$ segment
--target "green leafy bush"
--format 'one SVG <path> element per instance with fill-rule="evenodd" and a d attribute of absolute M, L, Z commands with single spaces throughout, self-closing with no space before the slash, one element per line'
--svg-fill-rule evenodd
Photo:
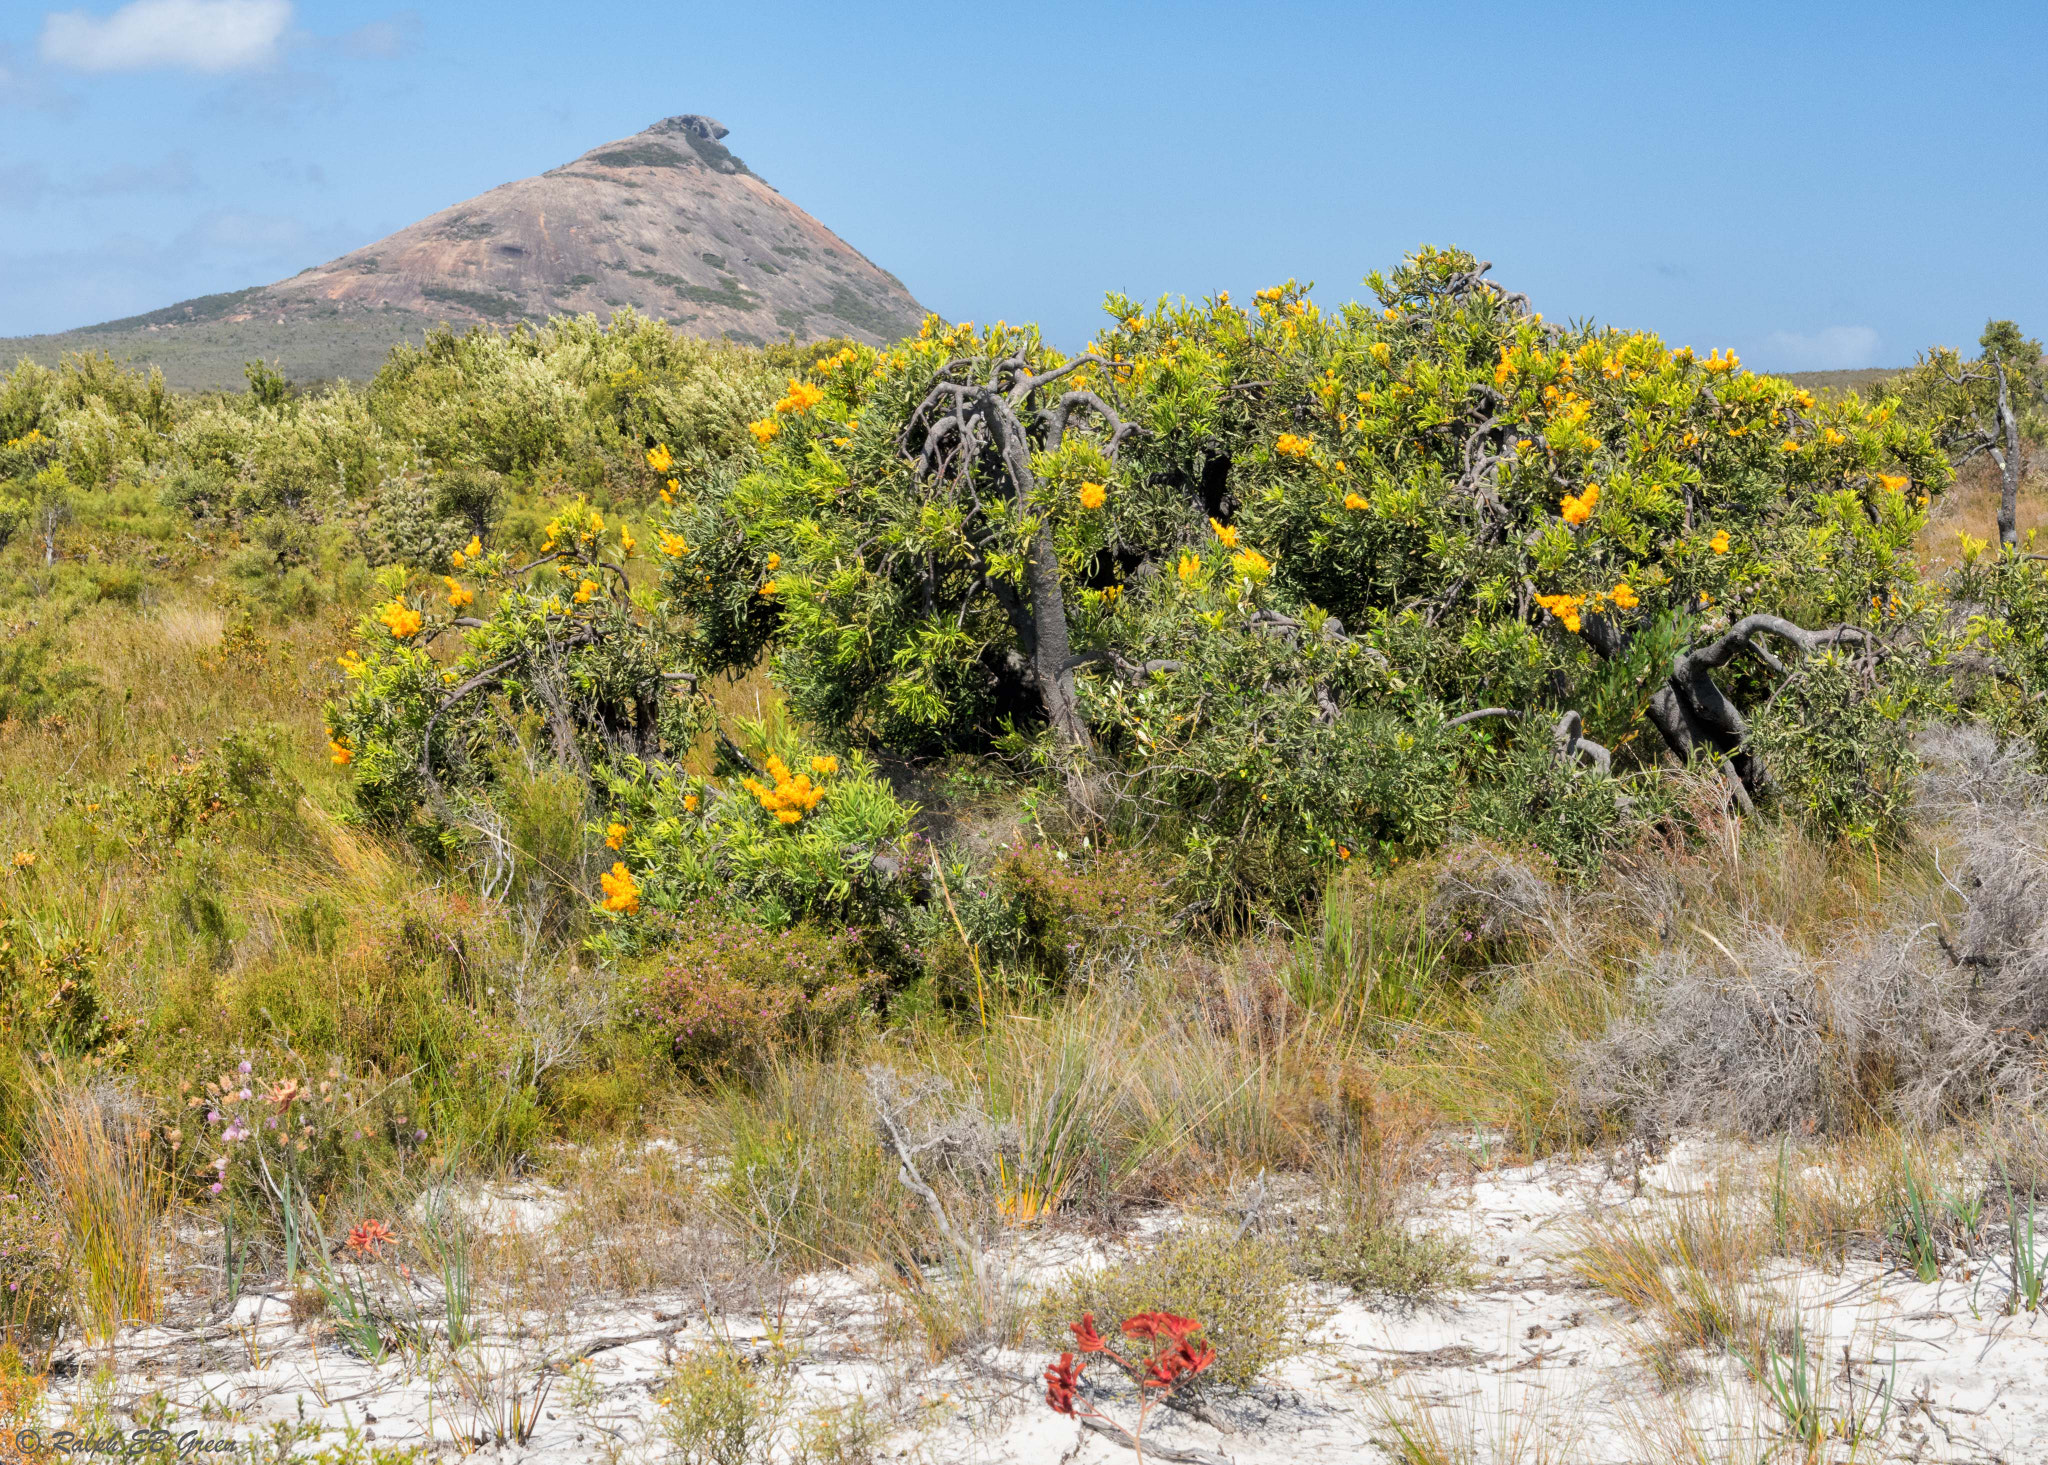
<path fill-rule="evenodd" d="M 1084 356 L 1062 357 L 1030 330 L 939 328 L 884 352 L 853 348 L 824 360 L 752 427 L 763 448 L 757 471 L 708 476 L 674 513 L 666 598 L 696 626 L 694 652 L 707 671 L 749 666 L 765 647 L 799 717 L 897 755 L 1003 746 L 1059 765 L 1079 806 L 1182 843 L 1191 893 L 1216 905 L 1297 899 L 1346 859 L 1429 848 L 1460 826 L 1544 841 L 1562 862 L 1582 870 L 1654 812 L 1661 757 L 1728 759 L 1753 795 L 1768 782 L 1746 720 L 1775 684 L 1732 656 L 1775 666 L 1760 637 L 1805 653 L 1925 628 L 1910 544 L 1950 472 L 1928 429 L 1850 396 L 1831 401 L 1637 332 L 1549 325 L 1462 252 L 1423 249 L 1373 286 L 1379 305 L 1324 313 L 1293 284 L 1261 293 L 1254 309 L 1108 301 L 1113 324 Z"/>
<path fill-rule="evenodd" d="M 678 934 L 664 953 L 660 971 L 642 984 L 640 1015 L 667 1039 L 677 1061 L 694 1074 L 713 1075 L 793 1046 L 819 1049 L 847 1030 L 885 978 L 865 960 L 861 933 L 851 929 L 827 929 L 803 923 L 772 932 L 704 901 L 682 909 L 674 921 Z"/>

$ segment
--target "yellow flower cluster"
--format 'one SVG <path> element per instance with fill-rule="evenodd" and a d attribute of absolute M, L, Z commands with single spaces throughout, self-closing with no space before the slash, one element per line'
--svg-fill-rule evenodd
<path fill-rule="evenodd" d="M 592 580 L 586 578 L 581 580 L 577 589 L 572 598 L 576 604 L 589 604 L 600 591 L 600 586 Z"/>
<path fill-rule="evenodd" d="M 614 821 L 608 824 L 605 840 L 606 846 L 614 851 L 622 850 L 625 839 L 630 831 L 630 826 L 620 822 Z"/>
<path fill-rule="evenodd" d="M 659 542 L 661 553 L 675 559 L 688 554 L 692 551 L 683 536 L 665 531 L 659 534 Z"/>
<path fill-rule="evenodd" d="M 1723 555 L 1727 553 L 1730 547 L 1730 539 L 1726 530 L 1719 530 L 1713 535 L 1709 545 L 1712 552 L 1717 555 Z"/>
<path fill-rule="evenodd" d="M 1344 507 L 1348 510 L 1364 510 L 1370 508 L 1370 501 L 1355 491 L 1348 492 L 1344 500 Z"/>
<path fill-rule="evenodd" d="M 1253 549 L 1244 549 L 1233 556 L 1232 565 L 1239 575 L 1255 580 L 1263 580 L 1271 573 L 1272 563 L 1259 552 Z"/>
<path fill-rule="evenodd" d="M 1094 510 L 1102 508 L 1106 500 L 1106 486 L 1098 482 L 1088 481 L 1082 483 L 1079 490 L 1079 502 L 1084 510 Z"/>
<path fill-rule="evenodd" d="M 1238 532 L 1235 526 L 1225 526 L 1212 517 L 1209 522 L 1218 542 L 1225 548 L 1235 548 L 1238 543 Z"/>
<path fill-rule="evenodd" d="M 819 363 L 817 369 L 828 373 L 856 362 L 860 359 L 860 353 L 854 347 L 847 347 Z"/>
<path fill-rule="evenodd" d="M 649 468 L 658 475 L 667 475 L 674 462 L 673 456 L 666 444 L 659 444 L 646 452 L 645 459 Z"/>
<path fill-rule="evenodd" d="M 552 552 L 565 534 L 571 534 L 580 543 L 591 544 L 605 530 L 605 523 L 600 512 L 580 499 L 545 525 L 545 539 L 539 551 L 544 554 Z"/>
<path fill-rule="evenodd" d="M 447 599 L 451 608 L 459 609 L 473 603 L 475 598 L 474 591 L 463 585 L 452 577 L 443 576 L 444 582 L 448 592 Z"/>
<path fill-rule="evenodd" d="M 1177 575 L 1184 584 L 1190 583 L 1199 575 L 1202 565 L 1201 557 L 1191 551 L 1184 551 L 1177 565 Z"/>
<path fill-rule="evenodd" d="M 779 756 L 770 755 L 766 767 L 775 784 L 772 788 L 752 778 L 742 779 L 742 786 L 784 825 L 795 825 L 823 799 L 824 791 L 806 774 L 793 774 Z M 812 768 L 822 774 L 837 769 L 836 760 L 813 759 Z M 829 770 L 819 765 L 832 761 Z"/>
<path fill-rule="evenodd" d="M 1625 581 L 1616 585 L 1607 597 L 1613 604 L 1622 609 L 1635 609 L 1639 604 L 1639 597 Z"/>
<path fill-rule="evenodd" d="M 1578 634 L 1582 628 L 1581 611 L 1588 598 L 1582 595 L 1539 595 L 1535 597 L 1536 603 L 1559 620 L 1569 633 Z"/>
<path fill-rule="evenodd" d="M 346 766 L 352 761 L 353 751 L 347 736 L 335 734 L 331 727 L 327 731 L 331 761 L 337 766 Z"/>
<path fill-rule="evenodd" d="M 1589 520 L 1598 504 L 1601 491 L 1597 482 L 1589 485 L 1581 495 L 1566 495 L 1560 502 L 1560 511 L 1565 520 L 1572 525 L 1582 525 Z"/>
<path fill-rule="evenodd" d="M 1907 487 L 1911 481 L 1908 475 L 1894 475 L 1880 473 L 1877 478 L 1881 486 L 1886 490 L 1892 492 L 1898 492 Z"/>
<path fill-rule="evenodd" d="M 417 611 L 395 600 L 382 609 L 378 617 L 379 621 L 386 626 L 394 638 L 403 640 L 417 634 L 423 627 L 423 616 Z"/>
<path fill-rule="evenodd" d="M 1714 351 L 1702 365 L 1704 370 L 1713 374 L 1721 374 L 1732 373 L 1739 369 L 1740 364 L 1739 359 L 1733 351 L 1729 350 L 1725 354 Z"/>
<path fill-rule="evenodd" d="M 1279 435 L 1274 445 L 1274 451 L 1281 456 L 1299 458 L 1308 456 L 1313 446 L 1312 440 L 1306 437 L 1290 433 L 1284 433 Z"/>
<path fill-rule="evenodd" d="M 780 433 L 780 424 L 772 419 L 762 419 L 748 424 L 748 429 L 760 446 L 765 446 Z"/>
<path fill-rule="evenodd" d="M 456 569 L 462 569 L 467 562 L 481 558 L 483 552 L 479 537 L 474 536 L 465 548 L 454 552 L 451 557 L 452 566 Z"/>
<path fill-rule="evenodd" d="M 790 378 L 787 382 L 788 392 L 773 405 L 776 412 L 787 414 L 800 414 L 808 411 L 824 399 L 824 392 L 817 386 Z"/>
<path fill-rule="evenodd" d="M 614 913 L 629 915 L 636 914 L 639 908 L 640 892 L 638 884 L 623 862 L 615 862 L 610 871 L 601 874 L 600 881 L 604 896 L 603 908 Z"/>

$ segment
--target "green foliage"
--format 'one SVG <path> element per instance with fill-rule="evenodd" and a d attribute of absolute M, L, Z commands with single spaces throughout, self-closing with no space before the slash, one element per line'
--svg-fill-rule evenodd
<path fill-rule="evenodd" d="M 0 1033 L 21 1050 L 63 1058 L 92 1056 L 104 1061 L 122 1056 L 134 1021 L 111 1008 L 100 972 L 105 956 L 87 941 L 76 938 L 58 943 L 53 949 L 41 949 L 32 932 L 13 919 L 0 925 Z"/>
<path fill-rule="evenodd" d="M 36 721 L 64 710 L 93 682 L 86 668 L 59 660 L 53 665 L 54 637 L 41 629 L 0 642 L 0 720 Z"/>
<path fill-rule="evenodd" d="M 1071 852 L 1028 837 L 1021 831 L 998 848 L 987 869 L 978 871 L 967 859 L 950 860 L 944 873 L 950 900 L 930 899 L 915 920 L 916 943 L 943 996 L 956 1005 L 969 1007 L 986 999 L 988 981 L 1009 992 L 1058 991 L 1093 961 L 1110 961 L 1165 936 L 1167 885 L 1148 858 L 1136 851 L 1085 845 Z M 979 961 L 984 979 L 978 984 L 974 966 Z"/>
<path fill-rule="evenodd" d="M 806 753 L 789 735 L 775 736 L 763 724 L 740 724 L 740 733 L 766 750 L 757 773 L 740 770 L 726 780 L 671 776 L 643 761 L 622 764 L 604 781 L 604 800 L 626 832 L 619 847 L 654 908 L 679 911 L 686 903 L 710 899 L 776 929 L 808 916 L 869 924 L 897 918 L 918 889 L 909 847 L 909 825 L 916 808 L 899 800 L 864 757 Z"/>
<path fill-rule="evenodd" d="M 1918 767 L 1912 751 L 1913 708 L 1897 691 L 1873 690 L 1874 669 L 1838 652 L 1809 658 L 1778 690 L 1756 721 L 1752 742 L 1772 772 L 1779 798 L 1816 833 L 1863 843 L 1896 843 L 1912 810 L 1912 778 Z"/>
<path fill-rule="evenodd" d="M 901 754 L 1005 745 L 1056 757 L 1031 739 L 1058 679 L 1074 678 L 1097 791 L 1138 826 L 1180 842 L 1189 891 L 1204 902 L 1300 898 L 1336 863 L 1432 846 L 1458 826 L 1537 838 L 1580 870 L 1637 824 L 1665 742 L 1647 715 L 1677 653 L 1751 613 L 1885 630 L 1921 612 L 1910 548 L 1927 498 L 1949 475 L 1929 430 L 1852 398 L 1831 402 L 1636 332 L 1547 325 L 1455 251 L 1423 250 L 1373 286 L 1380 305 L 1324 314 L 1293 284 L 1261 293 L 1256 309 L 1108 301 L 1114 322 L 1085 359 L 1065 360 L 1029 330 L 936 328 L 887 352 L 854 348 L 825 359 L 753 428 L 765 447 L 757 472 L 707 477 L 667 526 L 681 540 L 664 591 L 695 626 L 693 651 L 708 670 L 746 667 L 769 645 L 793 710 L 810 723 Z M 963 446 L 940 407 L 981 383 L 1015 401 L 1029 471 L 984 433 Z M 1571 709 L 1614 744 L 1616 790 L 1569 756 L 1543 771 L 1552 723 Z M 1035 665 L 1034 640 L 1057 620 L 1077 649 L 1066 669 Z M 1522 718 L 1455 730 L 1450 718 L 1493 704 Z M 1031 566 L 1056 556 L 1057 586 L 1038 582 Z M 1069 410 L 1088 413 L 1082 431 L 1054 433 Z"/>
<path fill-rule="evenodd" d="M 1888 390 L 1897 398 L 1902 416 L 1925 427 L 1946 450 L 1960 458 L 1998 445 L 1999 371 L 2004 370 L 2008 402 L 2025 436 L 2037 440 L 2048 432 L 2048 363 L 2044 363 L 2040 341 L 2026 337 L 2011 320 L 1992 320 L 1980 336 L 1980 356 L 1967 362 L 1955 348 L 1938 347 L 1922 354 L 1914 367 L 1888 383 Z"/>
<path fill-rule="evenodd" d="M 679 1362 L 655 1399 L 659 1408 L 658 1427 L 679 1465 L 749 1465 L 766 1458 L 788 1404 L 789 1382 L 773 1365 L 756 1365 L 728 1346 L 710 1346 L 693 1350 Z"/>
<path fill-rule="evenodd" d="M 683 909 L 676 919 L 678 934 L 663 956 L 661 969 L 642 983 L 640 1015 L 667 1039 L 677 1062 L 690 1072 L 708 1076 L 749 1064 L 795 1044 L 814 1049 L 827 1045 L 851 1025 L 884 976 L 865 961 L 859 932 L 799 924 L 773 933 L 706 902 Z"/>

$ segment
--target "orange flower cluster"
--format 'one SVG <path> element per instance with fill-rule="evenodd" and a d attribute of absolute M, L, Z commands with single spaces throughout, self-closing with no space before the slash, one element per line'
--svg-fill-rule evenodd
<path fill-rule="evenodd" d="M 636 914 L 639 908 L 639 888 L 632 874 L 622 862 L 615 862 L 611 870 L 600 875 L 600 883 L 604 895 L 603 908 L 614 913 L 629 915 Z"/>
<path fill-rule="evenodd" d="M 1600 486 L 1596 483 L 1588 485 L 1585 491 L 1577 496 L 1567 495 L 1560 502 L 1560 512 L 1567 522 L 1574 525 L 1582 525 L 1589 520 L 1600 499 Z"/>
<path fill-rule="evenodd" d="M 771 755 L 767 761 L 767 771 L 774 782 L 773 788 L 753 778 L 742 779 L 742 786 L 758 800 L 763 808 L 775 814 L 780 823 L 795 825 L 822 800 L 825 791 L 813 782 L 809 774 L 794 774 L 779 756 Z M 823 775 L 829 770 L 821 766 L 831 760 L 813 759 L 812 767 Z M 836 761 L 831 761 L 831 770 L 836 770 Z"/>
<path fill-rule="evenodd" d="M 1587 600 L 1583 595 L 1539 595 L 1535 597 L 1536 603 L 1549 612 L 1560 621 L 1569 633 L 1578 634 L 1582 628 L 1581 612 Z"/>
<path fill-rule="evenodd" d="M 1308 456 L 1313 446 L 1312 440 L 1306 437 L 1290 433 L 1281 433 L 1274 443 L 1274 451 L 1281 456 L 1299 458 Z"/>
<path fill-rule="evenodd" d="M 774 407 L 777 413 L 805 413 L 824 399 L 824 392 L 814 385 L 790 378 L 786 395 L 776 401 Z"/>
<path fill-rule="evenodd" d="M 1083 509 L 1088 510 L 1100 509 L 1106 501 L 1106 487 L 1101 483 L 1090 481 L 1082 484 L 1079 490 L 1079 501 Z"/>
<path fill-rule="evenodd" d="M 381 610 L 378 619 L 396 639 L 407 639 L 416 634 L 422 629 L 424 621 L 421 613 L 395 600 Z"/>

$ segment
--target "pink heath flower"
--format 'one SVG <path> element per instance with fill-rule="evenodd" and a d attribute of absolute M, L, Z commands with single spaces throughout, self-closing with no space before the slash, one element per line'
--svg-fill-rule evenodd
<path fill-rule="evenodd" d="M 244 1060 L 238 1066 L 238 1072 L 244 1075 L 249 1075 L 252 1071 L 252 1065 L 250 1061 Z M 248 1097 L 245 1091 L 244 1097 Z"/>
<path fill-rule="evenodd" d="M 209 1186 L 209 1193 L 215 1195 L 221 1194 L 224 1188 L 222 1182 L 215 1182 Z"/>

